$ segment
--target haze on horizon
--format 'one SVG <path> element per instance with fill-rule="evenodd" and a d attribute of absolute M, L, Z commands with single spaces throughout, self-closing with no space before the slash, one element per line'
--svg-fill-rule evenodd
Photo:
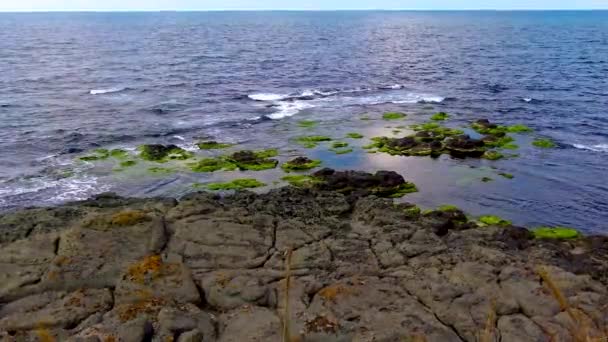
<path fill-rule="evenodd" d="M 296 1 L 264 0 L 255 1 L 247 0 L 2 0 L 0 4 L 0 11 L 150 11 L 173 10 L 179 11 L 210 10 L 358 10 L 362 9 L 407 10 L 465 10 L 469 9 L 508 10 L 551 10 L 570 9 L 574 10 L 597 9 L 608 9 L 608 0 L 490 0 L 486 1 L 476 0 L 352 0 L 322 0 Z"/>

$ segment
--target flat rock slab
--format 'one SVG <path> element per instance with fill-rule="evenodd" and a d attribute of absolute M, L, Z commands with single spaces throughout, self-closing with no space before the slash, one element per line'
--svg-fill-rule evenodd
<path fill-rule="evenodd" d="M 333 192 L 286 187 L 260 195 L 244 191 L 223 197 L 207 193 L 190 194 L 179 202 L 168 199 L 135 200 L 106 195 L 52 209 L 29 209 L 0 216 L 0 340 L 46 341 L 281 341 L 285 332 L 293 341 L 477 341 L 482 334 L 489 334 L 493 341 L 571 341 L 577 326 L 590 338 L 602 337 L 608 316 L 608 237 L 590 237 L 567 241 L 534 240 L 521 228 L 506 226 L 477 227 L 453 223 L 451 215 L 416 215 L 411 206 L 372 196 L 360 197 Z"/>

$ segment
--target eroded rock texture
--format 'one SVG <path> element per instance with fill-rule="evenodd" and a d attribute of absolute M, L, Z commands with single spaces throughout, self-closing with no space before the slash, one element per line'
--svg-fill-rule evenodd
<path fill-rule="evenodd" d="M 576 327 L 583 327 L 587 337 L 601 336 L 608 319 L 608 238 L 592 237 L 567 242 L 533 241 L 524 229 L 509 226 L 479 228 L 462 223 L 463 215 L 412 215 L 410 206 L 371 196 L 355 198 L 331 191 L 317 191 L 287 187 L 259 195 L 245 191 L 223 198 L 207 193 L 191 194 L 179 202 L 165 199 L 134 200 L 105 195 L 83 202 L 50 209 L 31 209 L 0 216 L 0 337 L 7 341 L 281 341 L 285 324 L 293 341 L 476 341 L 484 334 L 497 341 L 573 341 Z M 571 307 L 563 308 L 538 272 L 540 266 Z M 287 280 L 286 255 L 290 260 Z"/>

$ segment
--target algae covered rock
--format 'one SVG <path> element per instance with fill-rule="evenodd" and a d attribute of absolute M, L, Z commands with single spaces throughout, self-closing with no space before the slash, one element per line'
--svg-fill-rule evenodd
<path fill-rule="evenodd" d="M 227 160 L 232 163 L 241 170 L 246 170 L 257 171 L 275 168 L 279 162 L 275 159 L 269 159 L 278 155 L 278 151 L 275 149 L 269 149 L 267 150 L 255 151 L 245 150 L 236 152 L 226 158 Z"/>
<path fill-rule="evenodd" d="M 406 117 L 406 114 L 397 112 L 387 112 L 382 115 L 382 118 L 385 120 L 397 120 L 402 119 Z"/>
<path fill-rule="evenodd" d="M 574 239 L 580 237 L 580 233 L 576 230 L 571 228 L 565 227 L 540 227 L 532 230 L 534 237 L 538 239 Z"/>
<path fill-rule="evenodd" d="M 306 157 L 297 157 L 281 165 L 282 169 L 288 172 L 293 171 L 299 171 L 308 170 L 314 168 L 322 164 L 321 160 L 312 160 Z"/>
<path fill-rule="evenodd" d="M 140 157 L 145 160 L 164 163 L 170 160 L 185 160 L 191 158 L 193 154 L 175 145 L 149 144 L 151 145 L 142 145 L 137 148 L 140 152 Z"/>
<path fill-rule="evenodd" d="M 325 168 L 314 173 L 313 175 L 318 181 L 313 187 L 322 190 L 331 190 L 346 194 L 353 194 L 356 196 L 364 196 L 372 194 L 381 197 L 388 197 L 392 198 L 401 197 L 408 193 L 419 191 L 413 183 L 406 182 L 402 176 L 395 172 L 391 171 L 379 171 L 374 174 L 356 171 L 337 171 L 329 168 Z"/>
<path fill-rule="evenodd" d="M 431 116 L 431 120 L 437 121 L 441 121 L 446 120 L 449 118 L 449 114 L 448 114 L 444 112 L 439 112 Z"/>
<path fill-rule="evenodd" d="M 485 145 L 483 141 L 470 138 L 470 136 L 466 135 L 458 135 L 460 136 L 449 137 L 444 140 L 445 149 L 449 151 L 450 155 L 457 157 L 481 157 L 486 151 Z"/>
<path fill-rule="evenodd" d="M 237 190 L 254 188 L 266 186 L 267 185 L 255 179 L 249 178 L 245 178 L 241 179 L 236 179 L 228 182 L 220 183 L 211 183 L 206 185 L 207 188 L 211 190 Z"/>
<path fill-rule="evenodd" d="M 221 149 L 228 148 L 233 146 L 233 144 L 224 143 L 220 143 L 215 141 L 203 141 L 205 142 L 200 142 L 196 144 L 201 150 Z"/>
<path fill-rule="evenodd" d="M 306 148 L 313 148 L 317 147 L 320 142 L 324 142 L 333 140 L 330 137 L 318 135 L 314 135 L 310 136 L 304 136 L 296 138 L 296 142 Z"/>
<path fill-rule="evenodd" d="M 535 139 L 532 143 L 533 146 L 540 148 L 547 148 L 547 149 L 551 148 L 555 148 L 557 145 L 555 142 L 549 139 L 543 138 L 537 138 L 539 139 Z"/>
<path fill-rule="evenodd" d="M 193 172 L 212 172 L 222 170 L 229 171 L 237 169 L 236 165 L 222 157 L 218 157 L 216 158 L 205 158 L 201 159 L 196 162 L 190 163 L 188 165 Z"/>

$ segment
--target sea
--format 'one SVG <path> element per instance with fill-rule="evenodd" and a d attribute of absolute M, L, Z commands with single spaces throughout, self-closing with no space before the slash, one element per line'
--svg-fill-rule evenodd
<path fill-rule="evenodd" d="M 182 196 L 208 183 L 237 178 L 257 178 L 268 185 L 253 191 L 263 192 L 285 184 L 281 168 L 256 172 L 232 171 L 197 174 L 178 162 L 162 164 L 162 173 L 155 164 L 139 161 L 136 166 L 123 170 L 115 159 L 84 161 L 78 159 L 96 149 L 124 149 L 136 156 L 139 144 L 175 144 L 193 152 L 200 158 L 242 149 L 278 148 L 280 162 L 300 155 L 322 160 L 325 167 L 364 171 L 395 170 L 417 185 L 420 191 L 400 199 L 429 209 L 444 204 L 457 205 L 472 216 L 497 215 L 525 227 L 570 226 L 587 233 L 608 234 L 608 11 L 342 11 L 326 12 L 269 11 L 253 12 L 0 13 L 0 211 L 4 212 L 26 207 L 49 206 L 87 198 L 100 192 L 114 192 L 128 197 Z M 483 118 L 502 125 L 524 124 L 535 130 L 531 133 L 514 135 L 519 148 L 502 160 L 465 159 L 394 156 L 362 150 L 372 137 L 411 135 L 409 125 L 427 122 L 432 114 L 440 111 L 451 114 L 446 126 L 465 129 L 472 121 Z M 307 149 L 296 142 L 298 136 L 325 135 L 350 144 L 353 152 L 339 155 L 331 151 L 331 142 Z M 209 139 L 238 145 L 226 151 L 200 151 L 195 143 Z M 552 139 L 557 147 L 543 150 L 531 144 L 537 138 Z M 404 120 L 388 121 L 381 119 L 384 112 L 406 112 Z M 346 139 L 348 132 L 362 133 L 363 139 Z M 315 127 L 302 127 L 302 121 L 315 121 Z M 500 173 L 513 174 L 513 179 L 502 177 Z"/>

